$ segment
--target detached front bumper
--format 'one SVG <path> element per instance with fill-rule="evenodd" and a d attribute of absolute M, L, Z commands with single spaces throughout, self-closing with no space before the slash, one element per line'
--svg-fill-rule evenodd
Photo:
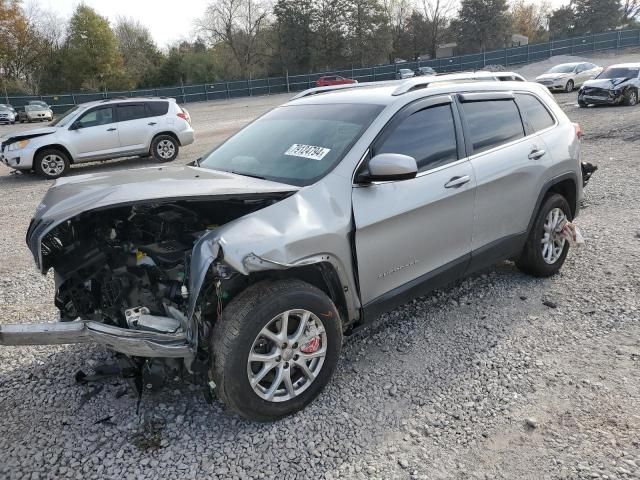
<path fill-rule="evenodd" d="M 95 343 L 107 346 L 113 350 L 130 356 L 145 357 L 159 357 L 188 358 L 193 356 L 190 346 L 184 333 L 158 333 L 149 331 L 135 330 L 117 327 L 93 321 L 75 321 L 67 322 L 32 324 L 10 324 L 0 325 L 0 345 L 5 346 L 38 345 L 49 345 L 83 343 Z"/>

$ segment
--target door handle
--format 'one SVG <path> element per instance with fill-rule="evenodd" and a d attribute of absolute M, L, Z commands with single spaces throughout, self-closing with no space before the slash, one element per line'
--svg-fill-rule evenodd
<path fill-rule="evenodd" d="M 458 188 L 467 183 L 470 181 L 470 177 L 467 175 L 463 176 L 456 176 L 450 179 L 444 186 L 446 188 Z"/>
<path fill-rule="evenodd" d="M 153 126 L 156 125 L 157 122 L 149 122 L 148 124 L 149 126 Z"/>
<path fill-rule="evenodd" d="M 527 157 L 531 160 L 537 160 L 541 158 L 546 153 L 544 149 L 533 149 Z"/>
<path fill-rule="evenodd" d="M 107 129 L 108 132 L 114 131 L 117 129 L 114 127 Z"/>

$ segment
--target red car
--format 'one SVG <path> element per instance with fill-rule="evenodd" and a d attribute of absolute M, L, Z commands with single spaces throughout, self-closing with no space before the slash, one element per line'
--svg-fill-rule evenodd
<path fill-rule="evenodd" d="M 351 84 L 358 83 L 357 80 L 346 78 L 340 76 L 334 75 L 326 75 L 328 76 L 323 76 L 319 78 L 316 82 L 316 87 L 332 86 L 336 85 Z"/>

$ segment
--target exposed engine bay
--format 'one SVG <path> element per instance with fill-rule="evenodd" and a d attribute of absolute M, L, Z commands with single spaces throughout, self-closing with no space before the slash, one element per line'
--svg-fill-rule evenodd
<path fill-rule="evenodd" d="M 55 272 L 56 292 L 55 303 L 60 312 L 62 322 L 79 319 L 97 321 L 118 327 L 169 333 L 177 331 L 184 324 L 189 294 L 188 285 L 190 258 L 194 243 L 207 231 L 276 202 L 273 198 L 263 199 L 232 199 L 213 202 L 179 201 L 168 203 L 147 203 L 84 213 L 62 223 L 43 238 L 41 249 L 44 271 L 52 266 Z"/>

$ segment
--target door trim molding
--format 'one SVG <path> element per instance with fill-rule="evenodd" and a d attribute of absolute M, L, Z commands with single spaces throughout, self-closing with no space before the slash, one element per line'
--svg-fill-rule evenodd
<path fill-rule="evenodd" d="M 381 295 L 363 306 L 361 319 L 365 322 L 371 321 L 378 317 L 382 314 L 408 302 L 410 300 L 423 295 L 431 291 L 444 286 L 462 277 L 467 268 L 472 254 L 467 254 L 434 270 L 412 280 Z"/>

